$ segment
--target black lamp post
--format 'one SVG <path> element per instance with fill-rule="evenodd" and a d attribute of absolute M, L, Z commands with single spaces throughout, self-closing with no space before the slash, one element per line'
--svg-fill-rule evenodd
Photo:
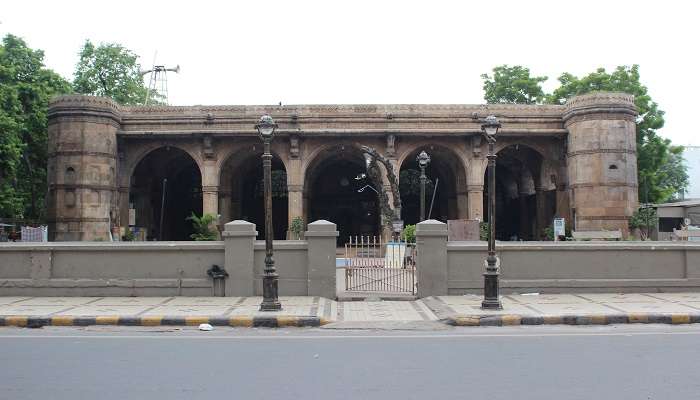
<path fill-rule="evenodd" d="M 271 175 L 271 168 L 272 158 L 270 146 L 277 126 L 270 115 L 263 115 L 255 126 L 264 144 L 264 151 L 262 156 L 264 177 L 265 231 L 265 246 L 266 250 L 265 265 L 263 273 L 263 300 L 260 306 L 260 311 L 278 311 L 282 309 L 281 304 L 278 298 L 278 275 L 275 270 L 272 245 L 273 237 L 272 210 Z"/>
<path fill-rule="evenodd" d="M 420 178 L 420 222 L 425 221 L 425 199 L 426 193 L 425 193 L 427 177 L 426 178 L 425 170 L 431 159 L 429 155 L 425 151 L 421 151 L 421 152 L 416 159 L 420 168 L 421 173 Z"/>
<path fill-rule="evenodd" d="M 501 125 L 496 117 L 491 115 L 484 120 L 481 126 L 483 132 L 488 143 L 488 205 L 489 227 L 488 252 L 484 277 L 484 298 L 481 309 L 502 309 L 502 305 L 499 298 L 499 274 L 495 249 L 495 230 L 496 226 L 495 221 L 495 180 L 496 156 L 494 153 L 494 147 L 496 140 L 496 135 Z"/>

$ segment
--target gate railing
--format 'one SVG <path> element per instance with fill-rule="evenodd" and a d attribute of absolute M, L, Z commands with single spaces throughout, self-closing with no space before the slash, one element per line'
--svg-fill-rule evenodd
<path fill-rule="evenodd" d="M 405 293 L 416 294 L 415 257 L 415 244 L 403 242 L 383 242 L 380 237 L 372 236 L 351 236 L 345 247 L 345 291 L 368 292 Z"/>

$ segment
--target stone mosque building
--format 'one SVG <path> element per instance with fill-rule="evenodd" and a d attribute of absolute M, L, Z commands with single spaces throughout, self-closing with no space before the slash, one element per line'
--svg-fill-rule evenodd
<path fill-rule="evenodd" d="M 254 223 L 262 238 L 264 225 L 261 155 L 263 147 L 254 126 L 262 114 L 270 114 L 278 125 L 272 145 L 274 237 L 285 239 L 291 219 L 301 217 L 306 223 L 322 218 L 338 224 L 340 244 L 350 235 L 381 235 L 379 204 L 374 190 L 359 190 L 372 183 L 362 178 L 366 167 L 360 145 L 371 146 L 390 159 L 401 178 L 404 223 L 417 223 L 419 211 L 418 192 L 405 182 L 417 180 L 417 154 L 425 150 L 433 159 L 427 169 L 431 191 L 436 188 L 431 218 L 440 220 L 463 219 L 485 220 L 487 146 L 480 129 L 481 120 L 492 113 L 503 123 L 497 139 L 497 239 L 539 240 L 554 217 L 563 217 L 575 231 L 627 229 L 628 220 L 638 205 L 635 121 L 637 113 L 630 94 L 599 92 L 571 98 L 566 105 L 301 105 L 268 106 L 122 106 L 104 97 L 64 96 L 54 99 L 49 108 L 48 204 L 50 241 L 107 240 L 111 228 L 132 226 L 144 239 L 188 240 L 192 230 L 188 215 L 207 213 L 220 216 L 220 224 L 240 218 Z"/>

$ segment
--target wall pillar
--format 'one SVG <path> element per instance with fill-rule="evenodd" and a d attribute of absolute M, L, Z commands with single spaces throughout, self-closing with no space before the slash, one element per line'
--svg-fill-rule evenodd
<path fill-rule="evenodd" d="M 224 230 L 222 235 L 225 247 L 225 268 L 229 275 L 225 285 L 225 296 L 255 296 L 254 251 L 254 244 L 257 233 L 254 224 L 246 221 L 236 220 L 225 224 Z"/>
<path fill-rule="evenodd" d="M 336 238 L 340 235 L 334 223 L 324 220 L 319 220 L 308 224 L 308 229 L 305 233 L 305 238 L 308 244 L 308 296 L 319 296 L 334 299 L 336 296 Z"/>
<path fill-rule="evenodd" d="M 448 294 L 448 289 L 447 282 L 448 278 L 447 257 L 447 241 L 448 235 L 447 224 L 436 220 L 427 220 L 416 224 L 416 238 L 418 259 L 416 268 L 418 288 L 417 294 L 419 298 L 430 296 L 439 296 Z"/>

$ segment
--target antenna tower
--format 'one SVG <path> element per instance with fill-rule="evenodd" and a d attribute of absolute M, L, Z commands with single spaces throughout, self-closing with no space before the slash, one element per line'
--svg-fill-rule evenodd
<path fill-rule="evenodd" d="M 167 68 L 163 65 L 155 65 L 155 54 L 154 57 L 154 61 L 152 69 L 141 71 L 141 75 L 144 76 L 150 73 L 147 97 L 146 98 L 145 105 L 151 104 L 155 101 L 159 101 L 166 105 L 169 105 L 168 96 L 167 72 L 171 72 L 180 73 L 180 65 L 173 68 Z"/>

